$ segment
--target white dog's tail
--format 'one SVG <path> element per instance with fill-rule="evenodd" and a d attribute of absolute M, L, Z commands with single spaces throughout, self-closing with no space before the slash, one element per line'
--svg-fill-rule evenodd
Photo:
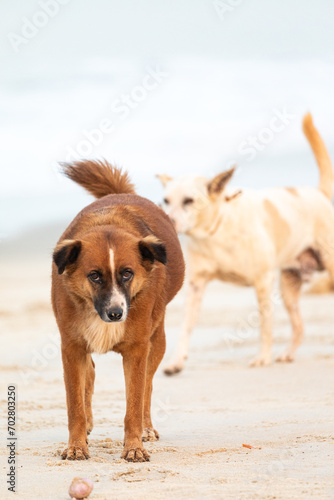
<path fill-rule="evenodd" d="M 316 159 L 320 172 L 320 180 L 318 188 L 331 200 L 333 195 L 334 185 L 334 172 L 328 151 L 320 135 L 314 125 L 311 114 L 307 113 L 303 120 L 303 131 L 310 144 Z"/>

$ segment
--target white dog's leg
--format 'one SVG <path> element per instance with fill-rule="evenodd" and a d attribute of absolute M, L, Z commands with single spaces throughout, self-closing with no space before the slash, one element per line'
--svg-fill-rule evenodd
<path fill-rule="evenodd" d="M 277 359 L 277 361 L 286 362 L 292 362 L 294 359 L 296 350 L 302 342 L 303 334 L 303 324 L 298 303 L 300 291 L 302 284 L 300 273 L 291 271 L 283 271 L 281 273 L 281 292 L 283 301 L 289 314 L 292 325 L 292 337 L 290 346 L 284 354 Z"/>
<path fill-rule="evenodd" d="M 164 369 L 164 373 L 167 375 L 172 375 L 179 372 L 183 369 L 184 364 L 187 357 L 191 333 L 197 322 L 200 310 L 200 307 L 207 280 L 202 278 L 195 277 L 189 281 L 185 310 L 185 314 L 183 323 L 175 352 L 169 362 Z"/>
<path fill-rule="evenodd" d="M 260 322 L 261 343 L 261 347 L 259 355 L 255 359 L 251 361 L 250 366 L 261 366 L 270 365 L 272 358 L 272 352 L 271 354 L 272 346 L 272 300 L 271 296 L 273 285 L 275 275 L 273 271 L 269 271 L 261 276 L 255 283 L 255 288 L 259 304 Z"/>

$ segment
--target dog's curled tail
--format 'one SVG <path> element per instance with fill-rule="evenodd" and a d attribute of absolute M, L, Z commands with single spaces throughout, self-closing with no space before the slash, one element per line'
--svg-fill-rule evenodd
<path fill-rule="evenodd" d="M 333 195 L 334 185 L 334 172 L 330 157 L 324 142 L 313 123 L 312 115 L 308 112 L 303 119 L 303 131 L 310 144 L 316 159 L 320 172 L 320 180 L 318 188 L 331 200 Z"/>
<path fill-rule="evenodd" d="M 60 164 L 65 175 L 69 178 L 83 187 L 97 198 L 101 198 L 104 196 L 111 194 L 134 194 L 135 190 L 134 186 L 130 181 L 128 174 L 120 169 L 111 165 L 105 160 L 81 160 L 71 163 L 62 163 Z"/>

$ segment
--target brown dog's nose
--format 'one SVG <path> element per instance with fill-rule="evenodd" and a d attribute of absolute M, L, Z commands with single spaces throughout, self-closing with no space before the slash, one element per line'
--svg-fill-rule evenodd
<path fill-rule="evenodd" d="M 111 322 L 112 321 L 120 321 L 122 317 L 123 313 L 123 309 L 119 308 L 113 308 L 115 309 L 110 309 L 107 313 L 107 315 Z"/>

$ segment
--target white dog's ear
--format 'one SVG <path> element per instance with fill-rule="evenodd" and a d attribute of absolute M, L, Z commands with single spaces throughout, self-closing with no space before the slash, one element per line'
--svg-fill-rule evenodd
<path fill-rule="evenodd" d="M 228 182 L 229 182 L 233 175 L 235 171 L 236 167 L 236 165 L 229 170 L 219 174 L 216 176 L 210 181 L 209 182 L 207 186 L 209 195 L 216 195 L 222 192 Z"/>
<path fill-rule="evenodd" d="M 161 182 L 164 187 L 168 184 L 167 183 L 171 181 L 172 179 L 173 178 L 165 174 L 157 174 L 156 176 Z"/>
<path fill-rule="evenodd" d="M 227 196 L 225 196 L 225 201 L 229 202 L 230 201 L 238 197 L 243 193 L 241 192 L 243 191 L 239 190 L 238 191 L 231 195 Z"/>

